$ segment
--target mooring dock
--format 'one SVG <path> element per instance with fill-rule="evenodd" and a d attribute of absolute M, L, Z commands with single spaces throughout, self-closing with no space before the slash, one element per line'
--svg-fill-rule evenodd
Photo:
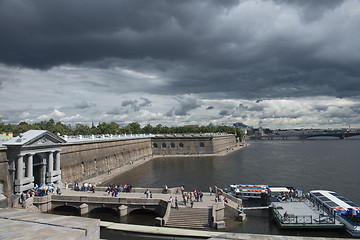
<path fill-rule="evenodd" d="M 337 220 L 336 220 L 334 216 L 328 214 L 312 204 L 310 201 L 306 200 L 305 201 L 283 202 L 272 202 L 272 209 L 274 218 L 278 225 L 283 228 L 343 228 L 343 224 Z"/>

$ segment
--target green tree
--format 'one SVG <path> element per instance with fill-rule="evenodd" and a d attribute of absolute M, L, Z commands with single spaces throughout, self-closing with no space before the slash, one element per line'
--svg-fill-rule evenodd
<path fill-rule="evenodd" d="M 146 126 L 142 128 L 142 132 L 146 134 L 149 134 L 154 133 L 154 127 L 152 125 L 148 124 Z"/>
<path fill-rule="evenodd" d="M 135 134 L 139 134 L 142 133 L 142 130 L 139 123 L 137 122 L 133 122 L 127 125 L 131 128 L 131 132 Z"/>
<path fill-rule="evenodd" d="M 73 129 L 73 134 L 76 135 L 90 135 L 91 131 L 90 132 L 90 128 L 89 126 L 78 123 L 75 126 L 74 131 Z"/>

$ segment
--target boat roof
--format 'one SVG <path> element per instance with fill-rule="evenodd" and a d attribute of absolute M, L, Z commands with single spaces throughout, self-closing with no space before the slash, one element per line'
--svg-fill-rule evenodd
<path fill-rule="evenodd" d="M 269 187 L 270 192 L 275 193 L 289 193 L 290 191 L 288 188 L 284 187 Z"/>
<path fill-rule="evenodd" d="M 267 185 L 260 184 L 256 185 L 242 184 L 231 184 L 229 185 L 233 187 L 246 188 L 267 188 Z"/>
<path fill-rule="evenodd" d="M 345 210 L 351 208 L 358 208 L 358 210 L 360 210 L 360 206 L 341 195 L 337 193 L 332 191 L 322 190 L 314 190 L 309 192 L 325 204 L 329 206 L 331 208 L 337 208 L 339 207 Z"/>

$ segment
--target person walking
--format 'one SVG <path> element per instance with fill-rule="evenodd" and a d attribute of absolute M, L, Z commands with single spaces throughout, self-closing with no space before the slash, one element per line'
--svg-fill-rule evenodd
<path fill-rule="evenodd" d="M 178 197 L 176 197 L 175 200 L 175 208 L 178 209 Z"/>
<path fill-rule="evenodd" d="M 170 196 L 170 200 L 171 208 L 174 208 L 174 201 L 172 197 L 173 196 Z"/>

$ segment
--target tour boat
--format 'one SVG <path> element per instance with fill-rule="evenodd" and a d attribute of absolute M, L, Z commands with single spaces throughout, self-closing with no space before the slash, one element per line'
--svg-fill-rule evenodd
<path fill-rule="evenodd" d="M 331 215 L 335 216 L 337 220 L 344 224 L 345 228 L 348 233 L 354 237 L 360 237 L 360 206 L 357 204 L 349 200 L 343 196 L 337 193 L 332 191 L 322 190 L 313 190 L 315 191 L 310 191 L 309 195 L 309 199 L 321 207 Z"/>
<path fill-rule="evenodd" d="M 261 199 L 261 194 L 267 194 L 267 185 L 255 185 L 235 184 L 231 184 L 230 186 L 236 197 L 243 199 Z"/>

